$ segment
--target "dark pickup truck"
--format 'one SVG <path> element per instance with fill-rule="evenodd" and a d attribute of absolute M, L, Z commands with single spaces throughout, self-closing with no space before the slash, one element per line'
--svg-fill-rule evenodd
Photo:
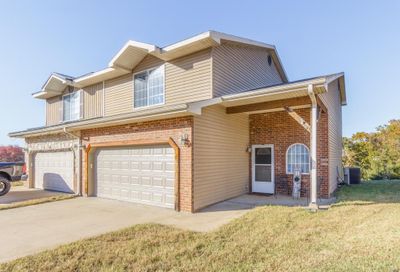
<path fill-rule="evenodd" d="M 0 196 L 4 195 L 8 193 L 11 187 L 11 182 L 16 180 L 20 180 L 22 176 L 24 173 L 24 168 L 25 163 L 21 162 L 0 162 Z"/>

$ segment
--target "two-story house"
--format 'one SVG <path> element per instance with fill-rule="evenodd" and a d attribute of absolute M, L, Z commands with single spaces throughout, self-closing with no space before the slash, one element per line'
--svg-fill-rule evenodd
<path fill-rule="evenodd" d="M 342 164 L 341 106 L 346 104 L 344 77 L 342 73 L 289 82 L 275 46 L 214 31 L 209 31 L 165 47 L 130 41 L 112 58 L 106 69 L 78 77 L 55 73 L 50 76 L 40 91 L 33 94 L 34 98 L 46 100 L 46 123 L 43 127 L 10 133 L 10 137 L 23 137 L 27 145 L 27 161 L 30 187 L 39 188 L 148 204 L 192 212 L 214 203 L 246 193 L 291 194 L 293 173 L 302 172 L 302 194 L 310 194 L 313 206 L 319 197 L 328 197 L 335 191 Z"/>

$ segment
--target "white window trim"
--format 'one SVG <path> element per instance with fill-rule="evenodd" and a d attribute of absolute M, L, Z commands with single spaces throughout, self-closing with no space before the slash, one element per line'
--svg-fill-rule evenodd
<path fill-rule="evenodd" d="M 292 144 L 287 148 L 285 156 L 285 162 L 286 174 L 288 175 L 292 175 L 295 173 L 288 171 L 288 152 L 292 146 L 299 145 L 303 145 L 307 150 L 309 154 L 309 169 L 308 173 L 301 173 L 301 175 L 310 175 L 311 169 L 311 161 L 310 150 L 306 144 L 302 143 L 296 143 Z"/>
<path fill-rule="evenodd" d="M 61 105 L 62 109 L 61 115 L 62 113 L 62 120 L 61 122 L 63 123 L 75 121 L 82 120 L 81 115 L 83 115 L 83 112 L 81 112 L 81 100 L 83 99 L 82 94 L 82 90 L 77 90 L 79 91 L 72 92 L 62 95 L 62 101 Z M 77 119 L 65 120 L 64 119 L 64 97 L 72 95 L 72 94 L 76 92 L 80 93 L 79 94 L 79 117 Z"/>
<path fill-rule="evenodd" d="M 150 68 L 133 73 L 132 78 L 132 82 L 133 100 L 133 109 L 140 109 L 149 108 L 162 105 L 165 105 L 165 87 L 166 77 L 165 68 L 165 64 L 162 65 Z M 162 67 L 163 77 L 163 102 L 156 104 L 149 105 L 137 107 L 135 107 L 135 84 L 134 79 L 135 81 L 135 75 L 150 71 L 159 68 Z M 148 103 L 148 94 L 147 96 L 147 105 Z"/>

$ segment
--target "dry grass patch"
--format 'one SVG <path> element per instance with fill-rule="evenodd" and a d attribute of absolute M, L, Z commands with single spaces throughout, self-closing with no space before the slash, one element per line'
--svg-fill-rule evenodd
<path fill-rule="evenodd" d="M 9 204 L 0 204 L 0 210 L 5 210 L 10 209 L 17 208 L 34 205 L 45 203 L 69 199 L 76 197 L 76 195 L 70 194 L 61 194 L 59 195 L 55 195 L 53 196 L 40 198 L 22 201 Z"/>
<path fill-rule="evenodd" d="M 11 184 L 12 187 L 23 186 L 24 184 L 24 182 L 22 181 L 15 181 L 11 182 Z"/>
<path fill-rule="evenodd" d="M 400 268 L 400 204 L 393 200 L 389 203 L 370 203 L 366 205 L 337 205 L 326 211 L 311 213 L 301 208 L 272 206 L 259 207 L 215 231 L 208 233 L 199 233 L 179 230 L 171 227 L 151 224 L 141 225 L 77 242 L 35 255 L 19 259 L 0 266 L 0 271 L 395 271 Z"/>

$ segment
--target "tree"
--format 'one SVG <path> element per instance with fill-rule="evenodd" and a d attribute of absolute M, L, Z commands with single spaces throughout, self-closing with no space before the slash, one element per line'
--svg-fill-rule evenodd
<path fill-rule="evenodd" d="M 371 167 L 371 157 L 370 155 L 373 148 L 372 148 L 370 140 L 371 135 L 367 133 L 363 132 L 359 132 L 354 134 L 351 138 L 344 138 L 343 141 L 344 147 L 344 151 L 345 155 L 343 161 L 344 166 L 353 167 L 359 167 L 363 170 L 362 175 L 363 179 L 368 179 L 369 175 L 369 171 Z"/>
<path fill-rule="evenodd" d="M 368 133 L 362 132 L 356 133 L 349 138 L 343 137 L 344 150 L 343 163 L 346 166 L 360 167 L 362 171 L 362 179 L 387 179 L 400 178 L 400 120 L 390 120 L 387 125 L 379 126 L 375 132 Z"/>
<path fill-rule="evenodd" d="M 10 145 L 11 146 L 0 146 L 0 162 L 19 162 L 24 161 L 24 153 L 22 148 L 18 146 L 14 146 Z"/>
<path fill-rule="evenodd" d="M 377 132 L 374 135 L 372 143 L 374 147 L 373 160 L 371 165 L 371 169 L 374 175 L 374 178 L 382 178 L 387 179 L 400 178 L 400 120 L 392 120 L 386 125 L 384 125 L 377 128 Z"/>

